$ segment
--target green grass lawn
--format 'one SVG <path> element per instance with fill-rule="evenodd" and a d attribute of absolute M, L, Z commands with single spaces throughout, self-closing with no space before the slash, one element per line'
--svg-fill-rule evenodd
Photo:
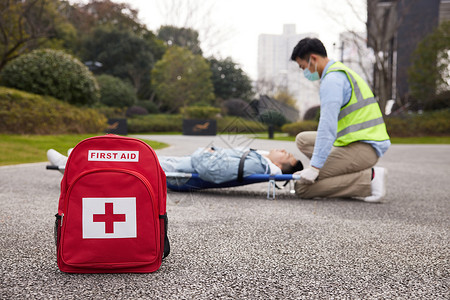
<path fill-rule="evenodd" d="M 10 135 L 0 134 L 0 166 L 26 163 L 43 162 L 47 161 L 46 153 L 48 149 L 52 148 L 66 155 L 68 149 L 73 147 L 82 140 L 89 137 L 95 136 L 95 134 L 75 135 Z M 448 137 L 424 137 L 402 138 L 391 138 L 392 144 L 450 144 L 450 136 Z M 154 141 L 142 140 L 155 149 L 160 149 L 168 146 L 167 144 Z M 287 141 L 294 141 L 296 137 L 291 137 L 277 133 L 274 140 Z M 259 133 L 258 138 L 264 139 L 268 138 L 266 133 Z"/>
<path fill-rule="evenodd" d="M 73 147 L 82 140 L 100 134 L 68 135 L 10 135 L 0 134 L 0 165 L 7 165 L 27 163 L 42 162 L 47 161 L 46 153 L 48 149 L 52 148 L 66 155 L 68 149 Z M 152 141 L 142 140 L 155 149 L 159 149 L 169 146 L 163 143 Z"/>

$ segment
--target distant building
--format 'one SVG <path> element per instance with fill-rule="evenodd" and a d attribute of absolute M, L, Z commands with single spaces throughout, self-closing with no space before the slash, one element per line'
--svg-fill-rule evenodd
<path fill-rule="evenodd" d="M 420 41 L 421 41 L 437 27 L 440 22 L 450 19 L 450 0 L 410 0 L 406 1 L 386 0 L 368 0 L 367 4 L 368 18 L 367 24 L 368 34 L 368 46 L 376 50 L 382 49 L 386 58 L 385 69 L 389 71 L 383 74 L 374 70 L 374 89 L 375 93 L 385 86 L 389 90 L 388 97 L 394 99 L 401 99 L 406 98 L 409 92 L 408 77 L 408 69 L 411 65 L 411 56 Z"/>
<path fill-rule="evenodd" d="M 310 82 L 303 76 L 296 63 L 290 60 L 291 53 L 296 44 L 302 39 L 306 37 L 317 37 L 317 34 L 312 33 L 302 34 L 297 34 L 295 24 L 285 24 L 282 34 L 263 34 L 259 35 L 258 46 L 258 81 L 273 85 L 278 87 L 287 88 L 290 93 L 296 98 L 298 107 L 300 110 L 301 117 L 311 107 L 319 105 L 319 84 Z"/>

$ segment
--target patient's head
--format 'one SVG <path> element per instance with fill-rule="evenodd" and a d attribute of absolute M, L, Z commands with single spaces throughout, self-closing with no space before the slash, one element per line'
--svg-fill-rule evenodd
<path fill-rule="evenodd" d="M 269 153 L 267 157 L 276 165 L 281 169 L 283 174 L 292 174 L 298 171 L 303 170 L 303 166 L 300 160 L 298 160 L 290 153 L 283 149 L 272 149 Z"/>

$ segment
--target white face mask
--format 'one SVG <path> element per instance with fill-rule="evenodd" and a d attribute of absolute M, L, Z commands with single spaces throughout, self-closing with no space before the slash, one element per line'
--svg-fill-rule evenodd
<path fill-rule="evenodd" d="M 304 75 L 308 80 L 312 81 L 316 81 L 320 79 L 320 77 L 317 70 L 317 64 L 316 62 L 315 68 L 315 72 L 313 73 L 311 73 L 309 69 L 311 61 L 309 58 L 308 67 L 303 70 Z"/>

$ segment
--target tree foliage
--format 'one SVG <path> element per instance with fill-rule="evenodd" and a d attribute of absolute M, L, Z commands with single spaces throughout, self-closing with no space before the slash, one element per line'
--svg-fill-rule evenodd
<path fill-rule="evenodd" d="M 63 0 L 6 0 L 0 2 L 0 69 L 12 60 L 36 49 L 48 49 L 61 50 L 79 59 L 83 64 L 76 62 L 85 71 L 75 71 L 70 75 L 63 74 L 60 78 L 47 77 L 37 73 L 35 66 L 25 76 L 22 69 L 8 69 L 9 74 L 2 77 L 14 78 L 9 81 L 12 86 L 42 93 L 51 94 L 60 99 L 71 103 L 94 104 L 99 97 L 99 92 L 92 74 L 82 65 L 89 62 L 98 67 L 90 69 L 97 75 L 111 75 L 131 84 L 138 99 L 143 100 L 148 111 L 176 112 L 180 107 L 193 103 L 213 104 L 215 89 L 218 97 L 223 99 L 238 98 L 249 101 L 253 95 L 250 80 L 240 67 L 229 58 L 222 60 L 214 60 L 215 65 L 212 69 L 202 55 L 203 51 L 200 46 L 198 27 L 188 23 L 171 26 L 162 26 L 158 31 L 158 37 L 138 19 L 138 10 L 132 8 L 129 4 L 106 0 L 71 1 Z M 54 91 L 66 88 L 67 80 L 72 80 L 77 74 L 81 74 L 80 82 L 92 82 L 92 96 L 79 98 L 74 94 L 81 94 L 79 85 L 65 94 Z M 186 19 L 193 22 L 193 15 L 203 11 L 199 21 L 204 21 L 209 15 L 205 5 L 199 2 L 196 7 L 184 2 L 172 1 L 181 10 L 188 6 Z M 215 37 L 206 39 L 210 42 L 215 39 L 224 40 L 212 30 L 210 24 L 205 26 L 201 36 Z M 132 103 L 116 100 L 121 93 L 118 90 L 113 101 L 103 99 L 102 102 L 112 105 L 127 106 L 138 102 L 134 99 Z M 153 81 L 152 72 L 156 61 L 161 61 L 159 70 L 155 74 L 161 77 Z M 53 70 L 44 68 L 45 74 L 62 72 L 58 67 Z M 21 68 L 30 62 L 30 58 L 21 60 Z M 173 56 L 164 56 L 167 49 L 171 49 Z M 38 58 L 34 54 L 31 64 L 37 64 Z M 44 63 L 54 66 L 51 58 Z M 119 84 L 110 86 L 123 91 Z M 212 71 L 214 75 L 214 88 L 211 82 Z M 32 88 L 24 87 L 33 80 Z M 163 84 L 160 88 L 157 82 L 162 80 Z M 53 84 L 57 79 L 63 83 Z"/>
<path fill-rule="evenodd" d="M 157 36 L 160 40 L 164 41 L 166 45 L 170 47 L 174 45 L 182 47 L 189 49 L 192 53 L 202 55 L 202 50 L 200 47 L 200 42 L 198 39 L 198 33 L 195 29 L 181 27 L 181 28 L 173 26 L 161 26 L 158 31 L 158 35 Z"/>
<path fill-rule="evenodd" d="M 47 47 L 55 43 L 54 39 L 64 35 L 73 37 L 74 29 L 59 13 L 61 2 L 57 0 L 36 0 L 14 1 L 9 0 L 0 2 L 0 70 L 11 60 L 21 55 L 43 46 L 45 43 Z"/>
<path fill-rule="evenodd" d="M 82 42 L 85 36 L 89 36 L 94 31 L 100 27 L 110 30 L 114 28 L 120 31 L 130 31 L 140 38 L 144 40 L 149 44 L 153 54 L 156 59 L 160 59 L 165 51 L 165 47 L 163 41 L 158 40 L 152 31 L 148 30 L 146 26 L 139 21 L 138 14 L 138 10 L 133 9 L 129 4 L 113 2 L 109 0 L 97 1 L 99 0 L 92 0 L 86 4 L 78 3 L 70 4 L 63 0 L 60 10 L 60 14 L 64 16 L 77 30 L 78 37 L 70 41 L 66 41 L 68 47 L 77 55 L 83 50 Z"/>
<path fill-rule="evenodd" d="M 90 105 L 96 103 L 99 98 L 99 91 L 96 80 L 87 67 L 74 57 L 61 51 L 48 49 L 46 50 L 35 50 L 19 57 L 7 64 L 0 74 L 2 84 L 6 86 L 41 95 L 49 95 L 72 104 L 86 104 Z"/>
<path fill-rule="evenodd" d="M 444 22 L 418 44 L 416 49 L 413 54 L 412 64 L 409 70 L 409 82 L 411 90 L 411 94 L 415 100 L 417 107 L 422 108 L 429 102 L 436 98 L 437 94 L 445 92 L 449 89 L 450 40 L 450 21 Z"/>
<path fill-rule="evenodd" d="M 251 80 L 237 64 L 229 57 L 223 60 L 219 60 L 213 57 L 208 59 L 211 66 L 212 76 L 212 80 L 216 97 L 226 100 L 234 98 L 250 101 L 254 94 L 252 90 Z"/>
<path fill-rule="evenodd" d="M 198 32 L 196 30 L 189 28 L 180 28 L 173 26 L 161 26 L 158 32 L 157 37 L 164 42 L 169 46 L 175 45 L 189 49 L 193 54 L 197 54 L 201 55 L 202 51 L 200 47 L 199 36 Z"/>
<path fill-rule="evenodd" d="M 263 124 L 272 125 L 278 128 L 282 128 L 280 127 L 287 123 L 287 120 L 283 114 L 277 111 L 272 110 L 268 110 L 259 115 L 259 119 Z"/>
<path fill-rule="evenodd" d="M 80 35 L 85 35 L 90 33 L 94 29 L 98 27 L 114 28 L 131 31 L 140 37 L 147 32 L 146 26 L 141 23 L 138 18 L 138 11 L 134 9 L 127 3 L 118 3 L 107 0 L 90 0 L 87 4 L 77 3 L 67 6 L 63 12 L 67 18 L 77 29 Z"/>
<path fill-rule="evenodd" d="M 150 46 L 146 41 L 130 31 L 113 28 L 110 29 L 98 27 L 86 39 L 83 44 L 83 52 L 82 57 L 84 61 L 100 62 L 102 66 L 97 72 L 114 76 L 131 82 L 138 94 L 144 93 L 150 82 L 150 72 L 154 63 L 154 57 Z"/>
<path fill-rule="evenodd" d="M 214 100 L 213 86 L 211 80 L 211 73 L 209 64 L 202 56 L 193 54 L 192 52 L 184 48 L 176 46 L 172 46 L 167 51 L 161 60 L 156 63 L 152 73 L 152 85 L 161 104 L 168 112 L 176 112 L 180 108 L 197 102 L 210 103 Z"/>

